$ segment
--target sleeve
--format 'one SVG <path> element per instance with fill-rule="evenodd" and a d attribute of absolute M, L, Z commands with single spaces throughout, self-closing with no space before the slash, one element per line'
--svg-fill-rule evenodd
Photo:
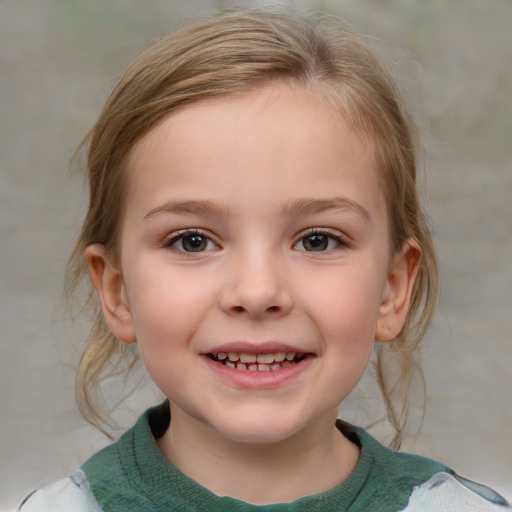
<path fill-rule="evenodd" d="M 415 487 L 410 497 L 408 507 L 401 512 L 447 512 L 471 510 L 473 512 L 499 512 L 512 511 L 512 506 L 499 494 L 487 487 L 458 476 L 442 472 L 434 475 L 424 483 Z"/>
<path fill-rule="evenodd" d="M 78 470 L 75 474 L 35 491 L 25 498 L 18 508 L 17 512 L 102 512 L 101 508 L 98 504 L 91 491 L 86 476 L 82 471 Z"/>

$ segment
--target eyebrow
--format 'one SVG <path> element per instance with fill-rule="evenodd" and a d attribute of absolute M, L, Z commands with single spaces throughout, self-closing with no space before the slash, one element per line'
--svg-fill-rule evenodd
<path fill-rule="evenodd" d="M 322 213 L 331 210 L 340 210 L 351 211 L 362 218 L 367 222 L 372 224 L 371 216 L 368 210 L 360 204 L 353 200 L 343 197 L 334 197 L 332 198 L 324 199 L 302 198 L 291 201 L 285 204 L 283 208 L 283 213 L 290 216 L 297 216 L 311 214 Z"/>
<path fill-rule="evenodd" d="M 221 216 L 228 217 L 232 216 L 232 212 L 228 205 L 217 203 L 207 200 L 198 201 L 196 200 L 185 200 L 181 201 L 170 201 L 158 206 L 147 213 L 144 217 L 145 220 L 164 213 L 186 215 L 198 215 Z"/>
<path fill-rule="evenodd" d="M 282 209 L 283 214 L 290 216 L 296 216 L 321 213 L 331 210 L 342 210 L 351 211 L 364 218 L 368 223 L 372 223 L 371 217 L 367 209 L 355 201 L 344 197 L 335 197 L 326 199 L 301 198 L 285 203 Z M 203 215 L 223 217 L 230 217 L 234 215 L 228 204 L 227 205 L 206 200 L 183 200 L 179 201 L 169 201 L 153 209 L 144 216 L 145 220 L 161 214 L 196 215 Z"/>

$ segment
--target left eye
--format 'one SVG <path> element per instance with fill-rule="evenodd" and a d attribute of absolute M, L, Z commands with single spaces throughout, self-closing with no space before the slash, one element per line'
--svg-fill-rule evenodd
<path fill-rule="evenodd" d="M 294 249 L 312 252 L 322 252 L 338 248 L 342 243 L 341 239 L 331 234 L 318 232 L 319 233 L 311 233 L 303 237 L 295 244 Z"/>
<path fill-rule="evenodd" d="M 218 247 L 210 238 L 200 233 L 182 233 L 170 240 L 168 244 L 171 247 L 181 252 L 189 252 L 187 253 L 210 251 Z"/>

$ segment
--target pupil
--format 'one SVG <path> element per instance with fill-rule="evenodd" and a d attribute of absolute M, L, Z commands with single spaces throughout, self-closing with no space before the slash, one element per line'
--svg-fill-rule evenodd
<path fill-rule="evenodd" d="M 190 235 L 183 238 L 182 245 L 185 250 L 189 252 L 198 252 L 203 250 L 206 246 L 206 238 L 200 235 Z"/>
<path fill-rule="evenodd" d="M 316 251 L 323 250 L 327 248 L 328 240 L 326 236 L 321 234 L 317 234 L 315 235 L 311 235 L 306 238 L 304 242 L 304 245 L 307 250 Z"/>

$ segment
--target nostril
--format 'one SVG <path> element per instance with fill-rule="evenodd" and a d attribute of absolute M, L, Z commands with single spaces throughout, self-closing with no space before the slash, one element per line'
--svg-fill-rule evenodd
<path fill-rule="evenodd" d="M 231 310 L 239 313 L 244 312 L 247 310 L 245 307 L 241 306 L 233 306 Z M 281 310 L 280 306 L 270 306 L 265 310 L 268 312 L 278 312 Z"/>

